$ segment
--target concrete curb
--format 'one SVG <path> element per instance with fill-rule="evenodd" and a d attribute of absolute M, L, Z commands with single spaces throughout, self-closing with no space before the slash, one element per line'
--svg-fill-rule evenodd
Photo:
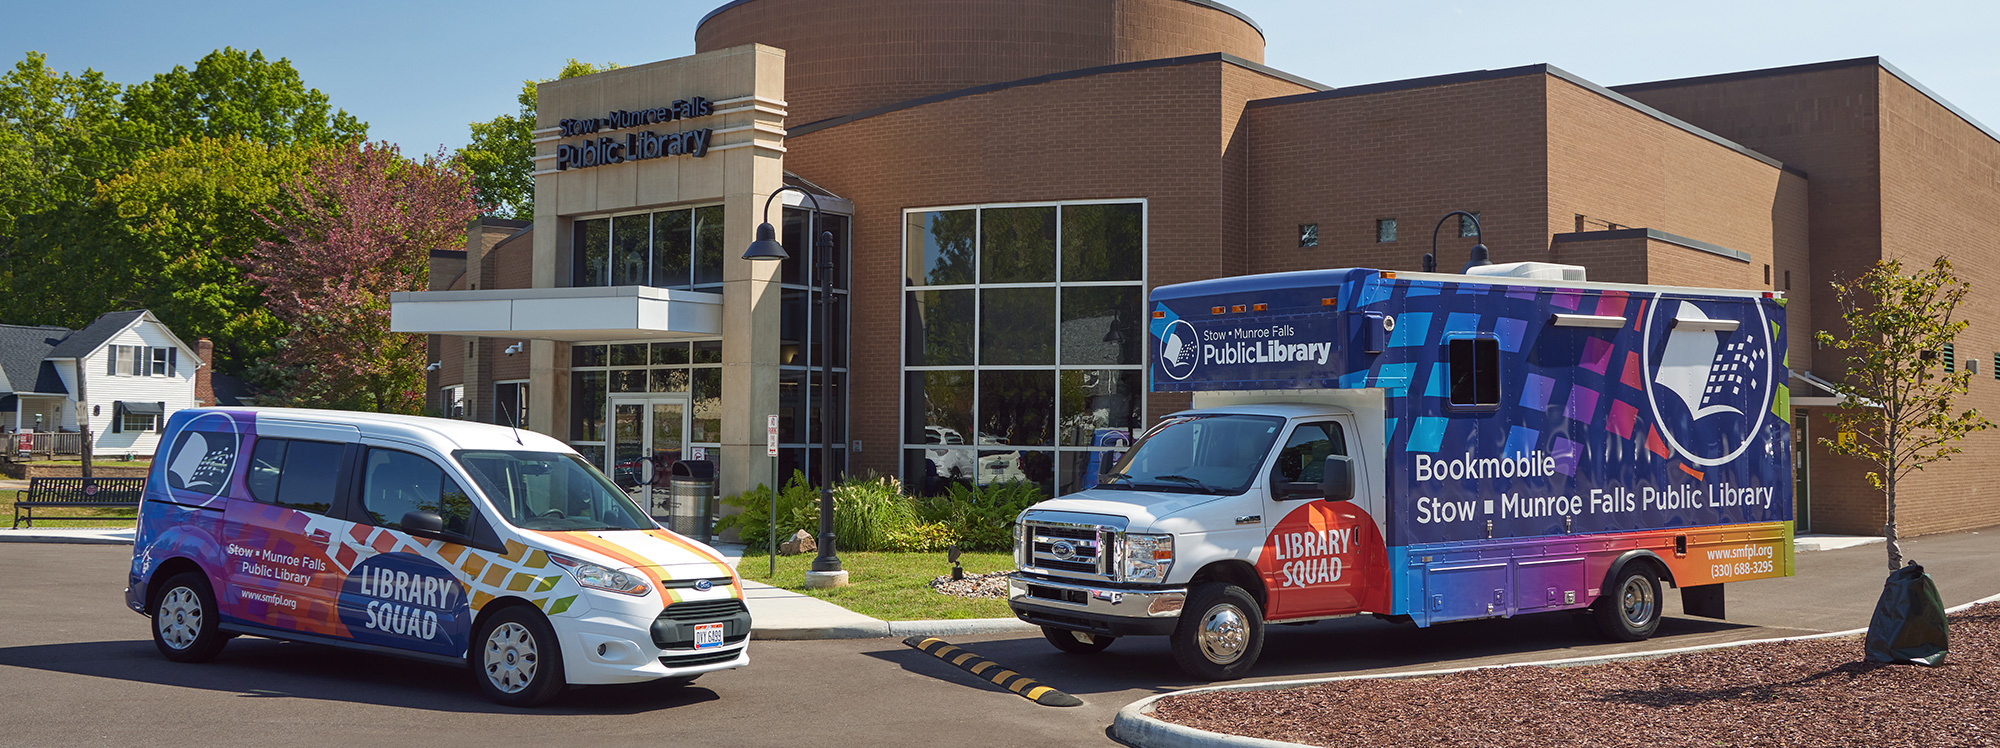
<path fill-rule="evenodd" d="M 874 621 L 870 623 L 823 626 L 795 626 L 760 628 L 753 621 L 752 638 L 760 640 L 792 640 L 903 638 L 912 636 L 933 637 L 1039 632 L 1039 627 L 1011 618 L 897 621 Z"/>
<path fill-rule="evenodd" d="M 1654 651 L 1568 658 L 1541 661 L 1462 667 L 1413 672 L 1346 676 L 1192 688 L 1147 697 L 1121 708 L 1113 721 L 1112 732 L 1117 739 L 1141 748 L 1317 748 L 1311 745 L 1216 733 L 1155 719 L 1149 715 L 1156 703 L 1166 697 L 1205 692 L 1275 690 L 1342 681 L 1433 677 L 1476 670 L 1537 666 L 1572 667 L 1620 661 L 1661 658 L 1678 654 L 1776 642 L 1797 641 L 1865 635 L 1867 627 L 1844 631 L 1684 647 Z M 1947 609 L 1948 614 L 1961 612 L 1974 606 L 2000 600 L 2000 593 Z"/>

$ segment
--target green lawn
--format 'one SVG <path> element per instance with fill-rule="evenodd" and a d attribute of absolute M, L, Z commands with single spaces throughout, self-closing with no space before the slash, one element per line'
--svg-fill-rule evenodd
<path fill-rule="evenodd" d="M 805 590 L 803 580 L 815 553 L 777 557 L 777 576 L 775 582 L 769 575 L 769 555 L 745 555 L 737 569 L 743 578 L 814 596 L 862 614 L 885 620 L 926 620 L 1013 617 L 1004 598 L 964 598 L 936 592 L 925 585 L 932 579 L 949 574 L 951 566 L 944 553 L 840 552 L 843 568 L 849 572 L 850 587 L 825 590 Z M 969 575 L 1013 570 L 1012 552 L 964 553 L 959 561 Z"/>
<path fill-rule="evenodd" d="M 34 507 L 34 528 L 87 527 L 113 529 L 131 527 L 136 524 L 136 507 L 88 507 L 66 508 Z M 26 492 L 17 489 L 9 499 L 4 520 L 12 527 L 15 514 L 13 503 L 21 499 Z M 102 518 L 85 520 L 62 519 L 66 517 L 79 517 Z M 22 527 L 27 527 L 24 521 Z"/>

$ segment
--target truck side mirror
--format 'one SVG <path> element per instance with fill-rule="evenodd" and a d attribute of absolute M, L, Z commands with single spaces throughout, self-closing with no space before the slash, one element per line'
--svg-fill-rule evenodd
<path fill-rule="evenodd" d="M 1353 468 L 1351 460 L 1340 457 L 1330 456 L 1325 459 L 1322 479 L 1318 487 L 1325 500 L 1330 501 L 1350 501 L 1354 496 Z"/>

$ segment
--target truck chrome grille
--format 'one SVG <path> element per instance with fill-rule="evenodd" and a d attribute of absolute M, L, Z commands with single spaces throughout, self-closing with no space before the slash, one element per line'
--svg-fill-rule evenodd
<path fill-rule="evenodd" d="M 1029 521 L 1026 526 L 1027 541 L 1029 545 L 1028 566 L 1034 569 L 1059 575 L 1102 579 L 1110 576 L 1116 571 L 1111 557 L 1116 531 L 1109 528 L 1057 524 Z"/>

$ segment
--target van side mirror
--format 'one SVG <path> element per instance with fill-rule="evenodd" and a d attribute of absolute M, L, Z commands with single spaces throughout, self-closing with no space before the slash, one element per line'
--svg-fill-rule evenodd
<path fill-rule="evenodd" d="M 419 510 L 406 513 L 402 518 L 400 524 L 402 529 L 406 532 L 417 535 L 439 535 L 443 533 L 443 520 L 437 513 Z"/>
<path fill-rule="evenodd" d="M 1336 457 L 1329 457 L 1324 461 L 1323 476 L 1318 488 L 1326 501 L 1348 501 L 1354 499 L 1354 484 L 1352 460 Z"/>

